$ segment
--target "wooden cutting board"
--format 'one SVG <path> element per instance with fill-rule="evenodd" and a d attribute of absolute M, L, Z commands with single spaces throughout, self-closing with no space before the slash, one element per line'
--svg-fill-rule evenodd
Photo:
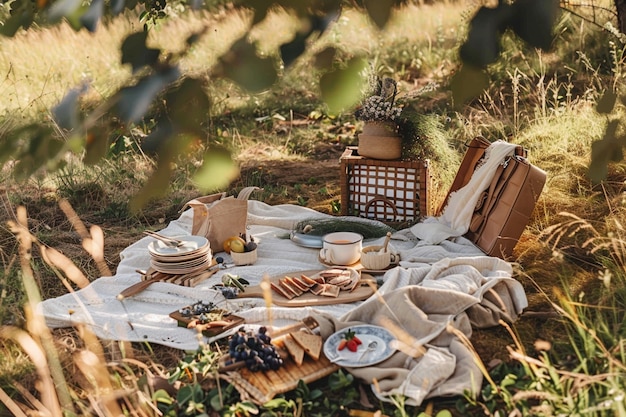
<path fill-rule="evenodd" d="M 222 374 L 244 397 L 249 397 L 254 402 L 261 405 L 272 399 L 277 395 L 296 389 L 300 380 L 307 384 L 314 382 L 333 373 L 338 370 L 341 366 L 330 362 L 322 352 L 319 359 L 315 360 L 306 354 L 302 364 L 298 366 L 284 348 L 283 336 L 290 331 L 304 327 L 311 329 L 317 326 L 317 322 L 310 317 L 305 319 L 303 323 L 281 329 L 274 333 L 276 336 L 272 338 L 272 342 L 278 349 L 284 361 L 284 365 L 275 371 L 253 372 L 243 366 L 233 371 L 227 371 Z"/>
<path fill-rule="evenodd" d="M 314 382 L 333 373 L 338 370 L 340 366 L 332 363 L 323 355 L 316 361 L 308 357 L 304 360 L 303 364 L 299 366 L 290 358 L 286 358 L 284 365 L 276 371 L 256 372 L 252 372 L 245 368 L 235 371 L 226 373 L 228 381 L 241 393 L 248 394 L 255 403 L 261 405 L 272 399 L 277 395 L 296 389 L 300 380 L 307 384 Z"/>
<path fill-rule="evenodd" d="M 342 290 L 337 297 L 322 296 L 307 292 L 290 300 L 274 291 L 271 291 L 272 299 L 272 303 L 277 306 L 284 307 L 297 307 L 342 304 L 365 300 L 374 294 L 374 288 L 367 283 L 376 281 L 372 275 L 361 273 L 362 284 L 353 291 L 348 291 Z M 260 285 L 247 286 L 246 289 L 238 294 L 238 298 L 264 298 L 264 293 Z M 323 270 L 309 270 L 307 271 L 299 271 L 269 278 L 271 281 L 276 282 L 286 276 L 300 276 L 301 273 L 311 277 L 314 277 Z"/>

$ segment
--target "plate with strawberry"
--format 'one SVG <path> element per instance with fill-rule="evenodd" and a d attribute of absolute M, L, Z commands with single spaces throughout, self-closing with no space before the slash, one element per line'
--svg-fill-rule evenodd
<path fill-rule="evenodd" d="M 395 339 L 391 333 L 383 327 L 371 325 L 357 325 L 342 329 L 332 334 L 324 343 L 324 354 L 330 361 L 344 367 L 365 367 L 374 365 L 388 359 L 395 351 L 390 342 Z"/>

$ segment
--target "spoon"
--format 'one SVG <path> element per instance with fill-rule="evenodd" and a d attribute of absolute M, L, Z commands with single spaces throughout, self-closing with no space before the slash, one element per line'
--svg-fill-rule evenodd
<path fill-rule="evenodd" d="M 382 253 L 383 253 L 387 252 L 388 246 L 391 236 L 391 232 L 387 232 L 386 237 L 384 242 L 383 247 L 380 251 Z"/>
<path fill-rule="evenodd" d="M 360 361 L 369 353 L 375 350 L 377 346 L 377 341 L 375 340 L 373 340 L 369 342 L 366 349 L 361 355 L 359 358 L 359 362 Z"/>

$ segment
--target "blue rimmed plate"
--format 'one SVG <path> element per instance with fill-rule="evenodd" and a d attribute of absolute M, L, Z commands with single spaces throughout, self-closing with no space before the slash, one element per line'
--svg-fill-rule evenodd
<path fill-rule="evenodd" d="M 322 236 L 318 236 L 307 234 L 300 233 L 293 231 L 290 234 L 290 240 L 299 245 L 304 247 L 311 248 L 316 248 L 321 249 L 323 246 L 323 240 Z"/>
<path fill-rule="evenodd" d="M 324 354 L 330 361 L 344 367 L 365 367 L 374 365 L 388 359 L 396 350 L 390 345 L 395 338 L 389 331 L 382 327 L 371 325 L 357 325 L 337 331 L 328 338 L 324 344 Z M 340 351 L 338 349 L 339 343 L 344 339 L 344 335 L 348 330 L 352 331 L 363 342 L 359 346 L 357 352 L 352 352 L 346 348 Z"/>

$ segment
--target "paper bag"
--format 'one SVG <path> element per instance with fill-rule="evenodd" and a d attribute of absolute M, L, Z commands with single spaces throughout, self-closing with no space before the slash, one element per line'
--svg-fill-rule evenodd
<path fill-rule="evenodd" d="M 248 199 L 252 191 L 259 189 L 258 187 L 247 187 L 242 190 L 236 198 L 231 196 L 227 198 L 226 193 L 218 193 L 206 196 L 196 198 L 186 203 L 181 210 L 182 211 L 190 207 L 193 211 L 192 235 L 204 236 L 209 240 L 211 249 L 214 253 L 223 251 L 223 245 L 226 240 L 233 236 L 246 235 L 247 219 L 247 211 Z"/>

